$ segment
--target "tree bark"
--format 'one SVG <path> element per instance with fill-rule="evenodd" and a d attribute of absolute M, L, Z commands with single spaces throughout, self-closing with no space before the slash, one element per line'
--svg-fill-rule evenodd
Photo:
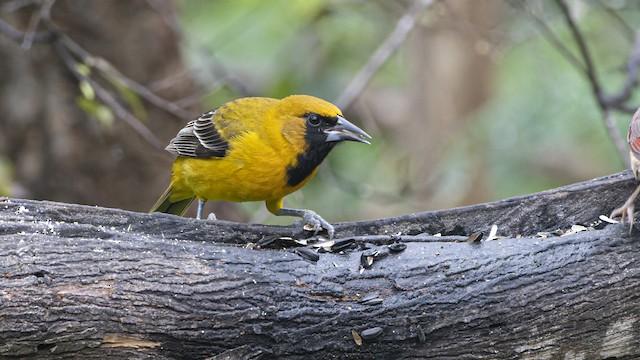
<path fill-rule="evenodd" d="M 0 355 L 33 358 L 105 358 L 333 358 L 460 358 L 464 359 L 525 358 L 637 358 L 640 354 L 638 289 L 640 285 L 638 231 L 629 236 L 627 225 L 605 223 L 597 218 L 623 203 L 636 185 L 629 171 L 532 195 L 461 208 L 407 215 L 400 217 L 336 225 L 338 242 L 353 242 L 357 247 L 338 252 L 321 253 L 315 262 L 282 237 L 302 238 L 304 234 L 296 228 L 195 220 L 160 214 L 144 214 L 112 209 L 18 199 L 0 199 Z M 466 237 L 477 230 L 486 234 L 493 224 L 498 226 L 499 239 L 469 243 Z M 370 267 L 361 267 L 362 248 L 380 251 Z M 589 230 L 555 237 L 578 223 Z M 390 252 L 386 245 L 397 242 L 407 245 L 404 251 Z"/>

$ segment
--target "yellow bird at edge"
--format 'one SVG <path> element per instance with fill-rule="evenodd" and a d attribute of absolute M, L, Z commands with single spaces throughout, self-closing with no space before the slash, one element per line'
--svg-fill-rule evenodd
<path fill-rule="evenodd" d="M 194 199 L 198 200 L 198 219 L 202 218 L 203 206 L 207 200 L 220 200 L 237 202 L 254 201 L 265 201 L 268 211 L 279 216 L 294 216 L 302 218 L 304 223 L 312 226 L 316 234 L 323 228 L 327 230 L 329 237 L 333 237 L 334 227 L 312 210 L 286 208 L 283 204 L 283 198 L 306 184 L 315 174 L 320 164 L 338 142 L 355 141 L 369 144 L 370 135 L 345 119 L 337 106 L 318 98 L 305 95 L 292 95 L 280 100 L 261 97 L 242 98 L 226 103 L 190 122 L 171 140 L 166 150 L 178 156 L 172 167 L 171 183 L 150 211 L 168 213 L 182 216 Z"/>

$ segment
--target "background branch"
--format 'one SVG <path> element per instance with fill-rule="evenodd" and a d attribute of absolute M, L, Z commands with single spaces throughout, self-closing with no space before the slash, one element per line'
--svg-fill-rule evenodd
<path fill-rule="evenodd" d="M 555 0 L 566 22 L 577 45 L 584 64 L 584 69 L 589 81 L 594 96 L 602 110 L 605 110 L 606 106 L 603 102 L 602 92 L 592 57 L 582 33 L 575 22 L 568 7 L 563 0 Z"/>
<path fill-rule="evenodd" d="M 628 152 L 626 142 L 618 130 L 612 110 L 616 110 L 631 114 L 635 112 L 636 107 L 627 104 L 631 97 L 633 91 L 638 85 L 637 70 L 640 59 L 640 41 L 637 34 L 627 61 L 625 82 L 616 95 L 608 95 L 602 90 L 602 86 L 598 78 L 596 68 L 584 36 L 572 16 L 569 8 L 563 0 L 555 0 L 566 24 L 569 29 L 581 55 L 582 62 L 576 58 L 546 24 L 543 20 L 530 11 L 526 11 L 527 15 L 534 21 L 542 34 L 559 52 L 568 62 L 585 75 L 587 81 L 590 85 L 592 94 L 602 113 L 602 120 L 609 136 L 624 163 L 629 167 Z M 615 17 L 619 21 L 623 21 L 620 17 Z M 512 5 L 516 6 L 512 1 Z"/>
<path fill-rule="evenodd" d="M 26 50 L 30 49 L 39 24 L 42 19 L 50 19 L 50 11 L 56 0 L 45 0 L 42 4 L 39 11 L 33 13 L 27 28 L 22 44 L 22 49 Z"/>
<path fill-rule="evenodd" d="M 339 96 L 336 101 L 336 105 L 340 108 L 346 108 L 350 106 L 355 98 L 362 92 L 375 74 L 380 68 L 399 47 L 403 44 L 411 30 L 413 29 L 423 11 L 433 3 L 433 0 L 416 0 L 398 21 L 393 31 L 381 45 L 376 50 L 365 64 Z"/>
<path fill-rule="evenodd" d="M 72 73 L 79 79 L 87 81 L 95 90 L 98 97 L 109 107 L 113 110 L 115 114 L 126 122 L 150 144 L 157 149 L 163 149 L 162 142 L 134 115 L 125 109 L 111 93 L 89 76 L 81 74 L 77 71 L 78 64 L 66 50 L 77 56 L 83 64 L 96 69 L 105 79 L 119 82 L 152 104 L 182 119 L 189 119 L 195 115 L 191 112 L 186 110 L 174 103 L 159 96 L 146 87 L 124 75 L 106 60 L 91 54 L 74 41 L 63 31 L 58 27 L 50 17 L 50 12 L 56 0 L 45 0 L 38 11 L 34 12 L 25 33 L 20 32 L 4 21 L 0 19 L 0 31 L 16 41 L 22 41 L 22 49 L 30 50 L 32 42 L 56 41 L 60 46 L 56 46 L 57 52 Z M 48 31 L 40 32 L 35 31 L 42 20 L 47 24 Z"/>
<path fill-rule="evenodd" d="M 628 155 L 629 151 L 627 142 L 621 137 L 616 124 L 615 118 L 612 114 L 612 112 L 609 108 L 605 108 L 603 113 L 604 119 L 604 123 L 610 138 L 612 139 L 617 150 L 620 156 L 626 167 L 630 167 L 630 160 Z"/>
<path fill-rule="evenodd" d="M 67 67 L 78 80 L 87 82 L 95 92 L 96 96 L 114 111 L 116 115 L 126 122 L 152 146 L 159 150 L 164 148 L 163 144 L 139 119 L 128 111 L 105 89 L 99 84 L 88 76 L 78 71 L 80 64 L 74 60 L 72 56 L 62 42 L 57 42 L 55 46 L 58 54 Z"/>
<path fill-rule="evenodd" d="M 19 41 L 23 42 L 25 38 L 25 34 L 22 32 L 16 29 L 5 21 L 0 18 L 0 32 L 2 33 L 14 41 Z M 50 31 L 34 32 L 31 37 L 31 42 L 50 42 L 54 40 L 56 36 L 54 32 Z"/>

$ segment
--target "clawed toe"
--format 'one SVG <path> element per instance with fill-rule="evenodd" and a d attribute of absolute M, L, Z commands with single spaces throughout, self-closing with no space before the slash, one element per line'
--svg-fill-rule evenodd
<path fill-rule="evenodd" d="M 304 223 L 312 228 L 314 232 L 315 237 L 323 228 L 326 229 L 330 239 L 333 238 L 334 231 L 334 227 L 325 220 L 315 212 L 309 210 L 303 215 L 303 219 Z"/>
<path fill-rule="evenodd" d="M 326 229 L 328 234 L 329 238 L 332 239 L 334 234 L 334 227 L 315 212 L 311 210 L 299 209 L 281 208 L 274 214 L 281 216 L 296 216 L 301 218 L 304 224 L 304 228 L 314 231 L 314 236 L 316 236 L 322 229 Z"/>
<path fill-rule="evenodd" d="M 626 209 L 626 211 L 629 223 L 629 234 L 631 234 L 633 229 L 634 221 L 634 205 L 632 202 Z"/>
<path fill-rule="evenodd" d="M 629 234 L 631 234 L 633 229 L 634 223 L 634 207 L 633 203 L 629 204 L 626 204 L 621 207 L 616 209 L 612 211 L 611 215 L 608 217 L 613 218 L 620 216 L 621 218 L 620 222 L 625 224 L 626 219 L 628 219 L 629 225 Z"/>
<path fill-rule="evenodd" d="M 629 235 L 632 232 L 634 224 L 635 216 L 634 212 L 635 210 L 635 206 L 634 202 L 640 192 L 640 186 L 634 191 L 634 192 L 622 206 L 613 210 L 609 218 L 614 218 L 620 215 L 621 219 L 621 223 L 624 223 L 627 218 L 629 223 Z"/>

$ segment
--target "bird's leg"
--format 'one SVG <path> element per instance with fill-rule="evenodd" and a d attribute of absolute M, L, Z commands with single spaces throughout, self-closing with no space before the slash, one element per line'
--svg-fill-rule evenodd
<path fill-rule="evenodd" d="M 634 203 L 636 199 L 640 193 L 640 184 L 636 189 L 622 206 L 618 208 L 613 210 L 610 216 L 612 218 L 617 216 L 621 216 L 621 221 L 623 224 L 627 216 L 630 224 L 629 233 L 631 234 L 633 228 L 634 222 L 634 211 L 635 207 Z"/>
<path fill-rule="evenodd" d="M 314 230 L 314 237 L 323 228 L 327 230 L 329 239 L 332 239 L 334 234 L 334 227 L 315 212 L 311 210 L 302 209 L 280 208 L 275 214 L 279 216 L 294 216 L 302 218 L 305 223 L 311 225 Z"/>
<path fill-rule="evenodd" d="M 203 208 L 205 203 L 206 203 L 206 200 L 202 199 L 198 199 L 197 220 L 198 219 L 202 219 Z"/>

